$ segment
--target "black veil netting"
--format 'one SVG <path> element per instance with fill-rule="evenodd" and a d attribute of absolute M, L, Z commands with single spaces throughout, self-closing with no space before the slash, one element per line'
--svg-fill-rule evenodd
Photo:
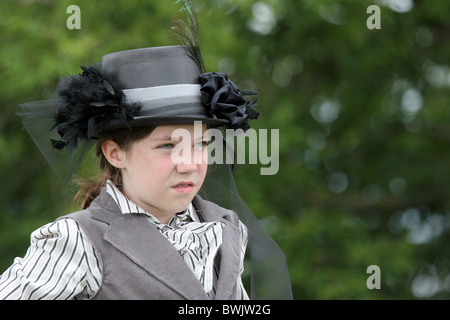
<path fill-rule="evenodd" d="M 79 139 L 78 146 L 74 152 L 70 153 L 67 147 L 61 150 L 54 148 L 51 141 L 62 139 L 56 130 L 51 130 L 55 123 L 55 114 L 61 102 L 56 98 L 51 100 L 44 100 L 25 103 L 19 105 L 19 111 L 16 113 L 21 117 L 23 126 L 26 129 L 44 157 L 61 180 L 65 183 L 69 184 L 73 176 L 76 172 L 86 154 L 92 147 L 95 143 L 95 140 Z"/>
<path fill-rule="evenodd" d="M 211 201 L 225 208 L 235 211 L 248 230 L 249 241 L 248 241 L 246 257 L 249 262 L 251 282 L 249 296 L 253 300 L 293 300 L 288 269 L 286 259 L 282 251 L 270 236 L 256 217 L 246 204 L 239 194 L 229 165 L 223 164 L 211 164 L 208 169 L 208 173 L 202 188 L 203 194 L 206 194 L 207 200 Z"/>

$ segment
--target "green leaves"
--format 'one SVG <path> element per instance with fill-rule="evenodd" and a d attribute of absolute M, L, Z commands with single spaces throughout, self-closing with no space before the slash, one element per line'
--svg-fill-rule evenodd
<path fill-rule="evenodd" d="M 369 30 L 366 25 L 368 1 L 320 0 L 216 1 L 196 0 L 203 55 L 206 71 L 226 72 L 239 87 L 259 91 L 260 119 L 251 124 L 256 128 L 280 129 L 280 170 L 275 176 L 260 176 L 260 165 L 237 165 L 235 176 L 241 195 L 257 216 L 267 222 L 267 227 L 286 254 L 296 299 L 381 299 L 450 298 L 450 289 L 444 285 L 433 291 L 435 281 L 444 284 L 449 279 L 450 257 L 448 251 L 449 227 L 450 125 L 449 41 L 448 2 L 415 2 L 407 12 L 399 12 L 380 4 L 381 29 Z M 81 9 L 82 29 L 69 31 L 65 26 L 67 6 L 73 3 L 66 1 L 24 2 L 0 1 L 0 35 L 7 45 L 0 46 L 0 75 L 4 80 L 0 89 L 1 114 L 0 165 L 1 193 L 0 230 L 18 230 L 0 239 L 0 269 L 6 269 L 28 243 L 29 234 L 43 222 L 71 211 L 70 202 L 61 200 L 61 185 L 21 126 L 14 112 L 16 104 L 51 97 L 59 77 L 78 72 L 79 66 L 99 61 L 105 53 L 135 48 L 175 44 L 168 34 L 169 21 L 180 9 L 170 2 L 134 0 L 119 2 L 77 1 Z M 381 268 L 381 290 L 368 290 L 366 268 L 373 263 Z M 434 227 L 436 221 L 440 221 L 441 229 Z"/>

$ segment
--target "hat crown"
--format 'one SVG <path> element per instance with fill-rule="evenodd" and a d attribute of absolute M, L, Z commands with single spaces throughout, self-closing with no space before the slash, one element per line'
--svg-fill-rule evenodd
<path fill-rule="evenodd" d="M 108 54 L 102 57 L 102 71 L 116 78 L 120 83 L 123 89 L 130 89 L 170 85 L 181 84 L 199 84 L 199 78 L 200 72 L 195 62 L 190 58 L 187 47 L 183 46 L 163 46 L 122 51 Z"/>

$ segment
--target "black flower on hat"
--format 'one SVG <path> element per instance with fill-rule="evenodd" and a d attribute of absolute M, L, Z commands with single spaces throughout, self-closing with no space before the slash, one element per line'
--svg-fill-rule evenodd
<path fill-rule="evenodd" d="M 256 106 L 257 100 L 244 99 L 245 96 L 254 96 L 258 93 L 254 91 L 240 91 L 238 87 L 230 80 L 225 73 L 210 72 L 200 75 L 201 93 L 203 103 L 210 113 L 220 119 L 224 119 L 229 121 L 229 127 L 235 129 L 241 128 L 246 132 L 249 128 L 248 119 L 257 119 L 260 114 L 253 106 Z"/>
<path fill-rule="evenodd" d="M 58 108 L 55 117 L 55 124 L 51 129 L 56 128 L 61 140 L 51 140 L 53 147 L 57 149 L 62 149 L 68 145 L 71 155 L 76 150 L 79 139 L 88 139 L 95 138 L 97 134 L 107 127 L 116 123 L 125 123 L 138 113 L 141 107 L 139 104 L 130 104 L 124 103 L 124 95 L 120 87 L 112 78 L 105 75 L 101 70 L 94 66 L 82 67 L 83 72 L 79 75 L 70 77 L 62 82 L 57 91 Z"/>

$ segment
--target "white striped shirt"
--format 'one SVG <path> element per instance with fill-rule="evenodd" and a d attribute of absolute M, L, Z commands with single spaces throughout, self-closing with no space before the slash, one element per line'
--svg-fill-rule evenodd
<path fill-rule="evenodd" d="M 31 244 L 24 257 L 15 259 L 13 264 L 0 276 L 0 299 L 22 300 L 31 299 L 87 299 L 93 296 L 101 286 L 102 274 L 99 255 L 76 221 L 69 219 L 62 219 L 39 228 L 31 234 Z M 107 190 L 117 203 L 123 214 L 144 214 L 148 217 L 148 221 L 154 226 L 169 240 L 180 253 L 186 263 L 202 284 L 207 294 L 213 299 L 215 292 L 215 287 L 217 280 L 217 270 L 214 263 L 216 254 L 222 242 L 222 225 L 218 222 L 201 222 L 191 203 L 184 213 L 176 216 L 167 224 L 162 224 L 154 217 L 125 197 L 112 183 L 107 182 Z M 237 299 L 249 299 L 241 280 L 241 276 L 244 268 L 244 258 L 247 242 L 247 233 L 246 228 L 241 222 L 242 243 Z"/>
<path fill-rule="evenodd" d="M 102 276 L 100 262 L 98 255 L 89 240 L 83 233 L 78 224 L 73 219 L 62 219 L 46 225 L 31 234 L 31 244 L 24 258 L 16 258 L 12 266 L 5 271 L 0 278 L 0 299 L 21 300 L 29 300 L 46 299 L 50 300 L 63 299 L 85 299 L 93 296 L 100 286 Z"/>

